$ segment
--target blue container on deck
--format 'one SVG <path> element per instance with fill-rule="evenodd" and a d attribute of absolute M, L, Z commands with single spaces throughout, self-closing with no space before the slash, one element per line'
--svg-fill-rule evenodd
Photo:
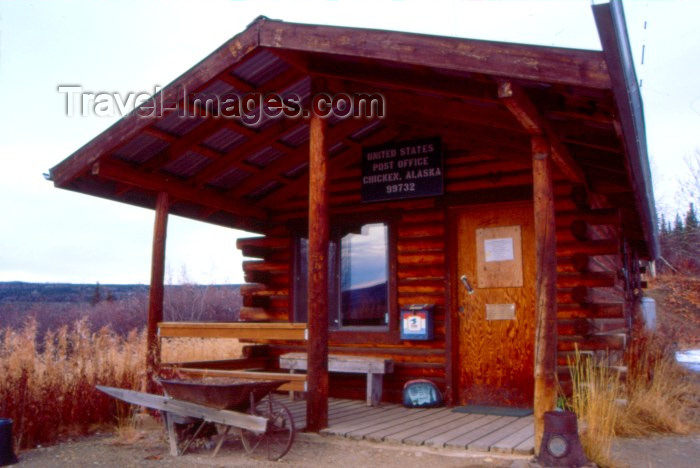
<path fill-rule="evenodd" d="M 434 304 L 411 304 L 401 309 L 400 316 L 400 338 L 404 340 L 432 340 L 433 336 Z"/>
<path fill-rule="evenodd" d="M 4 466 L 14 464 L 18 462 L 18 460 L 14 453 L 13 449 L 12 426 L 12 419 L 0 418 L 0 466 Z"/>

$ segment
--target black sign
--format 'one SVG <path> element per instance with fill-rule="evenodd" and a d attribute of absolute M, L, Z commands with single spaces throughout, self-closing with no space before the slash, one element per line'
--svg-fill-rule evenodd
<path fill-rule="evenodd" d="M 362 167 L 362 202 L 368 202 L 443 195 L 443 171 L 441 145 L 441 141 L 438 137 L 395 143 L 363 148 Z"/>

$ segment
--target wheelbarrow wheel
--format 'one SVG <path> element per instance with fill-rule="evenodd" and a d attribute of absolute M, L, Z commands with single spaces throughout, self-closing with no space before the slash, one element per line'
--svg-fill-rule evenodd
<path fill-rule="evenodd" d="M 241 430 L 241 437 L 242 443 L 247 453 L 256 456 L 266 457 L 269 460 L 275 461 L 283 457 L 289 450 L 294 440 L 295 432 L 294 421 L 290 412 L 285 405 L 277 401 L 270 397 L 258 404 L 254 413 L 259 416 L 265 417 L 268 421 L 267 430 L 263 433 L 258 433 L 247 430 Z"/>

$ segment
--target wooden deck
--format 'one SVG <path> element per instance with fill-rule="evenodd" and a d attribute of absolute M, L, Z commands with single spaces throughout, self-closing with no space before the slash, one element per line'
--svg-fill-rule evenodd
<path fill-rule="evenodd" d="M 471 414 L 452 412 L 452 408 L 418 409 L 409 409 L 400 405 L 383 403 L 378 407 L 367 407 L 364 401 L 354 400 L 329 399 L 329 428 L 322 430 L 321 434 L 375 442 L 439 448 L 460 449 L 482 452 L 494 452 L 526 455 L 534 453 L 534 424 L 532 416 L 517 417 Z M 292 413 L 298 430 L 303 430 L 306 423 L 306 402 L 282 400 Z"/>

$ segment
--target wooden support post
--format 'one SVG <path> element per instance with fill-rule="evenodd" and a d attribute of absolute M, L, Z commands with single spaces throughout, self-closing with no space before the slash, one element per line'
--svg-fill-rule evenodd
<path fill-rule="evenodd" d="M 535 451 L 538 455 L 544 428 L 544 412 L 555 409 L 556 399 L 556 363 L 557 341 L 556 306 L 556 249 L 554 200 L 552 178 L 552 165 L 550 149 L 551 145 L 545 138 L 536 135 L 532 136 L 533 172 L 534 222 L 536 242 L 536 319 L 534 395 L 535 435 Z"/>
<path fill-rule="evenodd" d="M 151 278 L 150 284 L 147 329 L 147 381 L 146 386 L 149 391 L 154 390 L 154 383 L 153 378 L 160 361 L 160 344 L 158 336 L 158 323 L 163 321 L 164 276 L 165 264 L 165 250 L 169 204 L 169 197 L 167 192 L 159 192 L 156 200 L 154 229 L 152 251 Z"/>
<path fill-rule="evenodd" d="M 308 385 L 306 431 L 317 432 L 328 425 L 328 284 L 329 275 L 328 268 L 329 223 L 328 212 L 329 201 L 327 165 L 328 161 L 327 136 L 327 121 L 312 113 L 310 121 L 309 190 L 308 269 L 308 364 L 307 381 Z"/>

